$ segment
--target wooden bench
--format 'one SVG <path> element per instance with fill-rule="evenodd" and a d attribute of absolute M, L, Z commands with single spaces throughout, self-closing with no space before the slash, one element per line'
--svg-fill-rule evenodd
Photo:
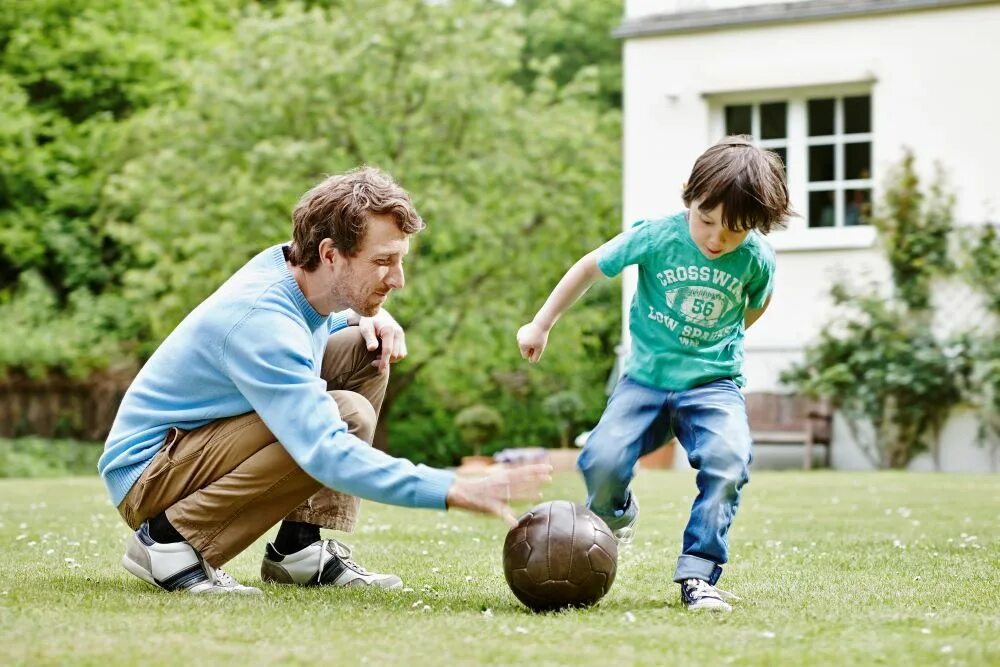
<path fill-rule="evenodd" d="M 747 412 L 752 437 L 755 444 L 804 444 L 804 455 L 803 468 L 807 470 L 812 467 L 813 446 L 817 444 L 825 445 L 825 465 L 830 466 L 832 408 L 827 402 L 812 400 L 792 394 L 758 392 L 746 394 Z"/>

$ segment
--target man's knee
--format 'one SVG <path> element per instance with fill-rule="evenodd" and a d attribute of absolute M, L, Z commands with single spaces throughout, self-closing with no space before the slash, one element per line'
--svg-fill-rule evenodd
<path fill-rule="evenodd" d="M 353 379 L 364 378 L 366 382 L 371 382 L 374 378 L 378 378 L 383 388 L 388 382 L 389 373 L 380 373 L 373 363 L 379 356 L 379 349 L 369 351 L 358 326 L 351 326 L 333 333 L 328 338 L 321 371 L 322 378 L 328 382 L 330 389 L 341 385 Z"/>
<path fill-rule="evenodd" d="M 367 348 L 359 327 L 355 326 L 350 326 L 339 330 L 331 334 L 328 339 L 328 349 L 332 346 L 346 348 L 365 348 L 366 352 Z"/>
<path fill-rule="evenodd" d="M 348 426 L 349 432 L 368 443 L 372 443 L 377 423 L 377 416 L 373 406 L 364 396 L 355 392 L 343 390 L 337 390 L 329 392 L 336 402 L 342 419 Z"/>

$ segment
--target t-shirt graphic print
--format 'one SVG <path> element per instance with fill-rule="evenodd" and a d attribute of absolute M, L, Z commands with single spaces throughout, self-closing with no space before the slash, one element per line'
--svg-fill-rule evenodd
<path fill-rule="evenodd" d="M 640 273 L 637 288 L 630 310 L 631 352 L 624 371 L 634 380 L 663 389 L 683 390 L 729 376 L 742 386 L 743 322 L 746 308 L 761 308 L 771 291 L 774 271 L 774 253 L 765 239 L 752 231 L 738 248 L 716 259 L 705 258 L 690 236 L 686 211 L 660 220 L 642 221 L 602 246 L 598 254 L 598 267 L 609 277 L 617 276 L 627 265 L 636 264 Z"/>

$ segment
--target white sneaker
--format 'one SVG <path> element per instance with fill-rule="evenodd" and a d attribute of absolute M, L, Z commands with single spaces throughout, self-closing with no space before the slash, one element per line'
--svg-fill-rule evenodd
<path fill-rule="evenodd" d="M 220 568 L 213 568 L 207 563 L 203 562 L 206 570 L 210 572 L 213 580 L 216 587 L 224 589 L 224 592 L 231 594 L 254 595 L 262 595 L 261 589 L 243 585 L 229 574 Z"/>
<path fill-rule="evenodd" d="M 243 586 L 221 569 L 216 570 L 206 563 L 187 542 L 167 543 L 157 543 L 150 537 L 147 520 L 128 539 L 122 565 L 127 571 L 148 583 L 168 591 L 182 590 L 195 594 L 261 594 L 261 589 Z"/>
<path fill-rule="evenodd" d="M 318 541 L 292 554 L 284 555 L 279 553 L 271 542 L 266 545 L 266 553 L 261 565 L 261 576 L 264 581 L 285 584 L 293 584 L 305 586 L 328 585 L 340 587 L 351 586 L 371 586 L 388 589 L 394 589 L 402 586 L 402 580 L 396 575 L 371 573 L 351 559 L 351 548 L 333 539 Z"/>
<path fill-rule="evenodd" d="M 681 582 L 681 593 L 682 601 L 688 610 L 694 611 L 703 610 L 726 612 L 732 611 L 732 607 L 726 602 L 726 598 L 734 600 L 740 599 L 732 594 L 718 589 L 706 581 L 692 578 Z"/>

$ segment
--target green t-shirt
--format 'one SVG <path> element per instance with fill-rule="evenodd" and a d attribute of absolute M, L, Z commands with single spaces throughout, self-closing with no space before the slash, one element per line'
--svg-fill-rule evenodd
<path fill-rule="evenodd" d="M 738 248 L 716 259 L 706 258 L 691 239 L 686 211 L 660 220 L 639 221 L 630 229 L 606 243 L 599 251 L 598 267 L 608 278 L 618 275 L 627 265 L 638 264 L 638 287 L 630 307 L 631 352 L 624 371 L 638 382 L 668 390 L 684 390 L 722 378 L 733 378 L 741 387 L 744 383 L 742 371 L 745 308 L 761 308 L 771 291 L 775 263 L 773 250 L 761 234 L 750 232 Z"/>

